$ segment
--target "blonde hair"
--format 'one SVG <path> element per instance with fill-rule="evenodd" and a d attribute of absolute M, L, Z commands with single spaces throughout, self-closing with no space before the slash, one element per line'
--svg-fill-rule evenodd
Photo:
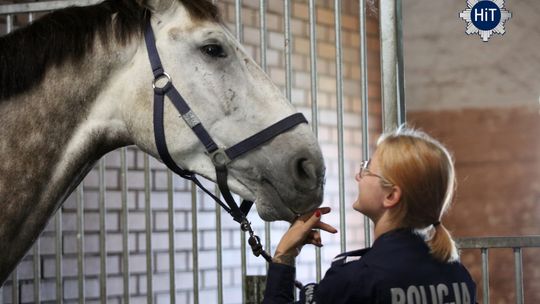
<path fill-rule="evenodd" d="M 450 262 L 458 259 L 458 253 L 454 242 L 449 232 L 440 222 L 441 217 L 448 209 L 452 201 L 455 190 L 455 172 L 452 158 L 448 150 L 439 142 L 422 131 L 412 129 L 403 125 L 396 130 L 381 135 L 377 143 L 377 151 L 380 167 L 380 174 L 395 185 L 401 187 L 402 197 L 391 218 L 401 225 L 400 226 L 414 229 L 424 236 L 433 256 L 438 260 L 444 262 Z"/>

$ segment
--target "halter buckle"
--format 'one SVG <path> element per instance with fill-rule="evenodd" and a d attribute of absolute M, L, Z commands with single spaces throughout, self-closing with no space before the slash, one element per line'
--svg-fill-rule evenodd
<path fill-rule="evenodd" d="M 219 148 L 213 152 L 212 151 L 209 155 L 215 167 L 222 168 L 224 167 L 232 161 L 226 153 L 224 149 L 223 148 Z"/>

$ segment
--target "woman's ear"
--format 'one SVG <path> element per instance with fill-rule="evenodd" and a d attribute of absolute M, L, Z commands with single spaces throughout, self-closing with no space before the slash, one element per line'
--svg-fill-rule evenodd
<path fill-rule="evenodd" d="M 391 208 L 397 205 L 401 200 L 402 195 L 402 191 L 400 187 L 395 185 L 393 185 L 390 189 L 383 202 L 383 206 L 386 208 Z"/>

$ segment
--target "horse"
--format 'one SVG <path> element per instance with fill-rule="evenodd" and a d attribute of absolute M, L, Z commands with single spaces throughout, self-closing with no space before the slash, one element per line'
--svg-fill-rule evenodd
<path fill-rule="evenodd" d="M 154 112 L 156 82 L 173 83 L 217 146 L 228 147 L 295 113 L 295 109 L 228 30 L 219 15 L 219 9 L 209 1 L 195 0 L 107 0 L 91 6 L 67 8 L 50 13 L 30 24 L 0 38 L 0 287 L 36 240 L 54 213 L 102 156 L 119 147 L 134 145 L 158 160 L 164 160 L 156 142 Z M 325 166 L 318 143 L 308 124 L 298 123 L 227 164 L 228 174 L 225 184 L 242 198 L 254 201 L 259 215 L 265 221 L 285 220 L 291 222 L 297 215 L 316 209 L 322 202 Z M 198 139 L 185 116 L 179 117 L 174 105 L 165 99 L 161 121 L 170 158 L 179 167 L 216 182 L 217 176 L 213 160 Z M 150 27 L 155 37 L 155 48 L 167 73 L 154 78 L 144 38 L 146 25 Z"/>

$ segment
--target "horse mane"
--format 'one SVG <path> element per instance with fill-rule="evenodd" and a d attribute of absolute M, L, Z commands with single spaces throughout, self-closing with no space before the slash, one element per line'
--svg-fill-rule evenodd
<path fill-rule="evenodd" d="M 150 13 L 143 0 L 107 0 L 99 4 L 85 7 L 70 7 L 55 11 L 42 17 L 26 27 L 17 30 L 0 38 L 0 100 L 6 99 L 29 89 L 41 82 L 47 70 L 53 66 L 58 66 L 69 60 L 75 63 L 81 62 L 86 55 L 92 52 L 97 35 L 105 46 L 112 38 L 124 45 L 135 36 L 141 36 Z M 192 17 L 198 20 L 208 20 L 219 21 L 218 8 L 209 1 L 203 0 L 176 0 L 183 4 Z"/>

